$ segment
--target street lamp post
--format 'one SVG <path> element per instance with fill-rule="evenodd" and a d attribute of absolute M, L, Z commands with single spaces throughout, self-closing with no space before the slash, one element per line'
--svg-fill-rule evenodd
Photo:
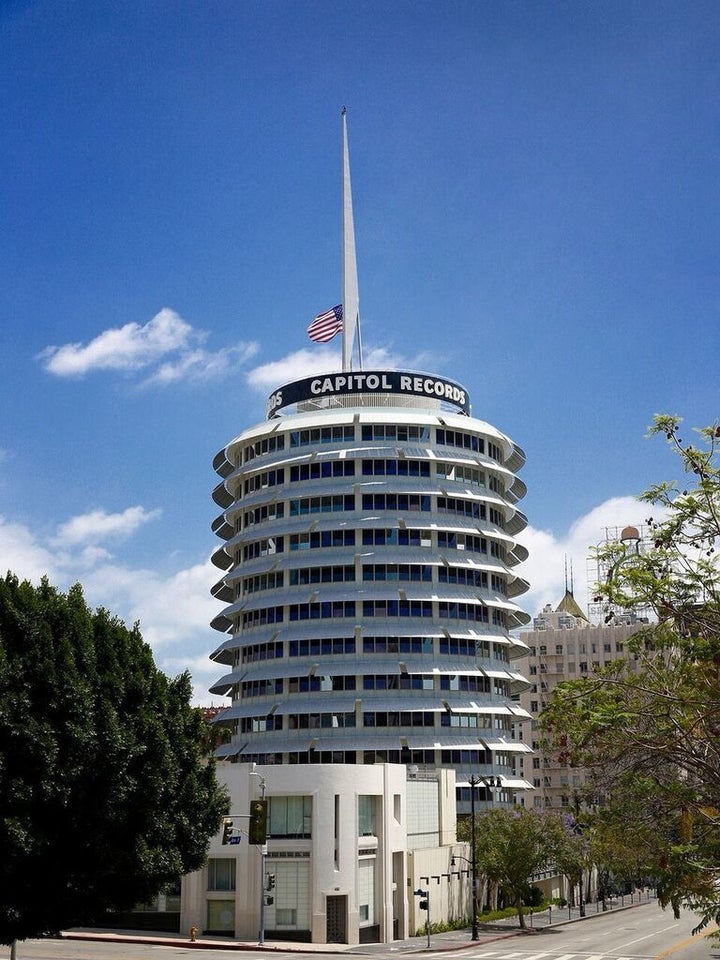
<path fill-rule="evenodd" d="M 472 906 L 471 929 L 471 939 L 475 941 L 479 939 L 477 915 L 477 870 L 476 847 L 475 818 L 475 787 L 480 781 L 475 776 L 471 776 L 469 781 L 471 792 L 471 875 L 472 893 L 471 902 Z"/>
<path fill-rule="evenodd" d="M 475 787 L 480 784 L 484 785 L 490 791 L 497 786 L 501 786 L 500 778 L 484 778 L 471 775 L 469 779 L 471 806 L 471 879 L 472 891 L 471 904 L 472 908 L 471 927 L 471 939 L 475 941 L 479 939 L 479 935 L 477 915 L 477 864 L 475 818 Z"/>

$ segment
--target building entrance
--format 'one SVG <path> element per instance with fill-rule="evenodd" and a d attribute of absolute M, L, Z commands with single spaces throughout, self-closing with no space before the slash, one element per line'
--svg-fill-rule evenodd
<path fill-rule="evenodd" d="M 326 918 L 327 916 L 326 939 L 326 943 L 347 943 L 347 896 L 328 896 L 326 903 Z"/>

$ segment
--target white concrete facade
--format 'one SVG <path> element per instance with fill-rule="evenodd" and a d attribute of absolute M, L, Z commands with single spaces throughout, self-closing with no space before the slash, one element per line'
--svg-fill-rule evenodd
<path fill-rule="evenodd" d="M 408 780 L 405 766 L 389 764 L 370 765 L 256 766 L 244 764 L 219 764 L 218 777 L 228 788 L 238 843 L 223 845 L 219 833 L 212 842 L 206 867 L 182 880 L 181 932 L 188 932 L 193 925 L 199 932 L 252 941 L 261 933 L 261 899 L 264 899 L 262 929 L 266 938 L 355 944 L 364 941 L 390 942 L 414 932 L 425 921 L 412 892 L 422 885 L 430 889 L 432 917 L 467 916 L 468 883 L 450 869 L 452 853 L 468 854 L 462 845 L 456 844 L 454 772 L 437 770 L 432 779 Z M 266 849 L 247 843 L 249 802 L 261 796 L 261 785 L 268 800 L 268 835 Z"/>

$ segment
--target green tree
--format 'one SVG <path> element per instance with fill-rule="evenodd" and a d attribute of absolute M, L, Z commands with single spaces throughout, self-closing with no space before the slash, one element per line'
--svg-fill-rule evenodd
<path fill-rule="evenodd" d="M 609 622 L 620 612 L 651 608 L 655 619 L 629 641 L 630 658 L 614 662 L 596 675 L 559 685 L 541 719 L 559 755 L 592 771 L 595 793 L 603 798 L 612 818 L 634 825 L 637 837 L 651 837 L 640 866 L 658 873 L 660 898 L 677 912 L 683 903 L 703 913 L 702 925 L 720 916 L 717 888 L 720 877 L 720 643 L 720 570 L 716 551 L 720 535 L 720 428 L 716 425 L 699 429 L 697 443 L 685 443 L 679 435 L 680 421 L 677 417 L 657 416 L 649 434 L 664 436 L 682 464 L 685 483 L 663 482 L 652 487 L 639 498 L 653 508 L 646 522 L 652 538 L 647 546 L 625 542 L 612 543 L 598 552 L 609 575 L 597 588 Z"/>
<path fill-rule="evenodd" d="M 551 826 L 553 847 L 552 852 L 554 864 L 558 871 L 566 877 L 570 887 L 569 901 L 575 906 L 574 892 L 576 885 L 579 890 L 581 912 L 584 916 L 584 894 L 582 886 L 585 872 L 590 865 L 589 850 L 589 831 L 586 823 L 582 823 L 569 813 L 555 815 Z"/>
<path fill-rule="evenodd" d="M 499 885 L 507 901 L 517 908 L 520 927 L 525 928 L 523 902 L 530 899 L 532 878 L 552 864 L 555 849 L 557 824 L 552 818 L 530 809 L 519 808 L 515 810 L 497 809 L 486 812 L 475 818 L 475 847 L 478 872 L 484 873 L 489 882 Z M 458 839 L 471 842 L 471 821 L 466 819 L 458 823 Z"/>
<path fill-rule="evenodd" d="M 155 667 L 150 649 L 135 626 L 131 630 L 105 610 L 89 611 L 79 584 L 63 595 L 45 580 L 37 587 L 10 574 L 0 582 L 0 885 L 0 942 L 7 943 L 70 926 L 97 922 L 107 909 L 121 910 L 152 899 L 160 889 L 203 864 L 210 841 L 228 807 L 225 793 L 216 782 L 214 765 L 201 757 L 202 717 L 199 709 L 190 707 L 191 685 L 188 673 L 171 680 Z"/>

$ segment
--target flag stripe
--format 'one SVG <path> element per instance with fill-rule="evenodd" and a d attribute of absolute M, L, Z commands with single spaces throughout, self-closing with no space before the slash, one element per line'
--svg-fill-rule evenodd
<path fill-rule="evenodd" d="M 342 305 L 338 305 L 330 310 L 317 316 L 307 328 L 307 332 L 309 336 L 313 341 L 322 343 L 331 341 L 342 329 L 342 322 L 343 314 Z"/>

